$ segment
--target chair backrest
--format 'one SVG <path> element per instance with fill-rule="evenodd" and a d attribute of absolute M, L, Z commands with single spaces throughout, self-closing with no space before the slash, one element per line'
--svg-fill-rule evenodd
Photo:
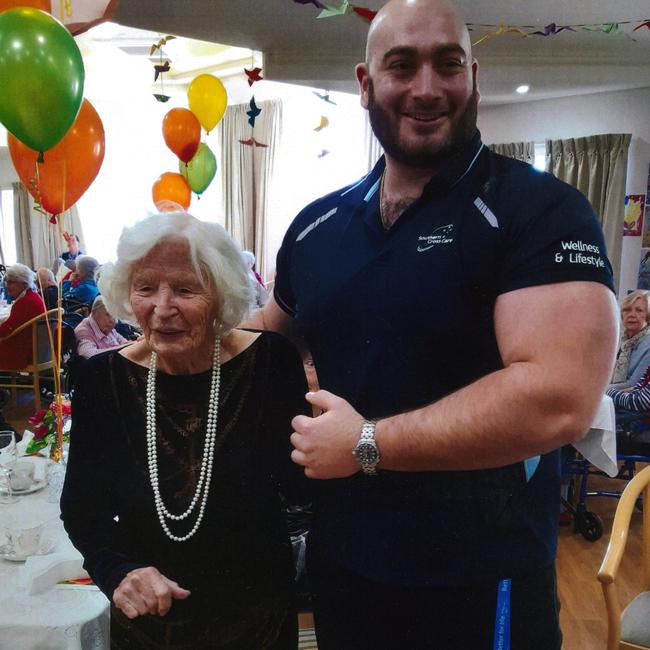
<path fill-rule="evenodd" d="M 618 649 L 621 631 L 621 608 L 615 583 L 616 576 L 622 559 L 629 532 L 631 517 L 638 500 L 639 495 L 643 494 L 642 553 L 643 590 L 650 590 L 650 465 L 638 473 L 627 485 L 621 496 L 616 511 L 609 544 L 598 574 L 598 578 L 602 585 L 608 617 L 608 650 Z"/>
<path fill-rule="evenodd" d="M 50 336 L 50 331 L 54 336 L 58 315 L 58 310 L 56 308 L 43 313 L 31 320 L 32 336 L 32 367 L 44 366 L 50 367 L 53 359 L 52 348 Z"/>
<path fill-rule="evenodd" d="M 35 346 L 36 351 L 33 360 L 36 364 L 40 364 L 50 362 L 52 359 L 52 350 L 48 330 L 48 326 L 54 334 L 55 328 L 55 322 L 48 322 L 45 318 L 36 322 L 34 326 L 33 335 L 36 339 Z"/>

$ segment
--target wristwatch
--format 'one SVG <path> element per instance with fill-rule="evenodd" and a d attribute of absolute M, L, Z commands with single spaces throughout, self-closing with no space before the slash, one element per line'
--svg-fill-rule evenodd
<path fill-rule="evenodd" d="M 375 439 L 375 432 L 376 422 L 371 420 L 364 420 L 361 430 L 361 435 L 353 451 L 353 453 L 365 475 L 372 476 L 377 476 L 376 467 L 380 460 L 380 455 L 378 446 Z"/>

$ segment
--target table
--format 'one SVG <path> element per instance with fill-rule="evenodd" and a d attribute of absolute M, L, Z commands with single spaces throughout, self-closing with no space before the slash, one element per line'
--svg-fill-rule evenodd
<path fill-rule="evenodd" d="M 0 648 L 20 650 L 103 650 L 109 648 L 109 601 L 99 590 L 71 589 L 55 585 L 40 593 L 30 595 L 25 563 L 0 559 Z M 47 502 L 47 489 L 20 497 L 15 504 L 0 504 L 0 524 L 3 518 L 10 516 L 21 517 L 23 512 L 49 521 L 48 528 L 55 542 L 54 553 L 63 553 L 62 557 L 81 557 L 71 544 L 59 518 L 59 504 Z M 46 459 L 34 459 L 37 464 L 37 476 L 44 474 Z"/>

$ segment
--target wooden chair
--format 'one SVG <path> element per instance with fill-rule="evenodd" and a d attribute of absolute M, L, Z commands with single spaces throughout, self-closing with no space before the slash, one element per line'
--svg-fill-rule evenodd
<path fill-rule="evenodd" d="M 637 474 L 627 485 L 621 496 L 616 512 L 609 544 L 597 577 L 602 584 L 608 617 L 608 635 L 607 650 L 635 649 L 640 650 L 650 648 L 650 465 Z M 627 540 L 632 513 L 637 503 L 640 494 L 643 494 L 642 559 L 643 590 L 621 611 L 618 595 L 616 578 Z"/>
<path fill-rule="evenodd" d="M 54 323 L 58 317 L 58 309 L 52 309 L 37 316 L 18 327 L 7 337 L 3 338 L 3 343 L 8 343 L 21 332 L 29 328 L 31 329 L 31 362 L 23 368 L 17 369 L 4 369 L 0 359 L 0 373 L 10 375 L 10 383 L 0 383 L 0 388 L 10 388 L 12 400 L 16 404 L 16 389 L 33 389 L 34 395 L 35 410 L 39 410 L 41 406 L 40 391 L 40 382 L 43 377 L 41 373 L 54 367 L 54 362 L 48 332 L 48 320 L 52 323 L 51 328 L 54 334 L 56 327 Z M 22 378 L 26 374 L 31 379 L 29 383 L 17 383 L 19 373 Z"/>

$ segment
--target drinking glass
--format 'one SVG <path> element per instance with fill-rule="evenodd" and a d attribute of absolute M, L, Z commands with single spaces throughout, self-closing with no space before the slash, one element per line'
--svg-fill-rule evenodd
<path fill-rule="evenodd" d="M 0 503 L 8 504 L 18 501 L 13 495 L 11 484 L 11 473 L 17 461 L 17 455 L 15 435 L 13 431 L 4 430 L 0 432 L 0 470 L 5 477 L 6 485 L 6 494 L 0 494 Z"/>

